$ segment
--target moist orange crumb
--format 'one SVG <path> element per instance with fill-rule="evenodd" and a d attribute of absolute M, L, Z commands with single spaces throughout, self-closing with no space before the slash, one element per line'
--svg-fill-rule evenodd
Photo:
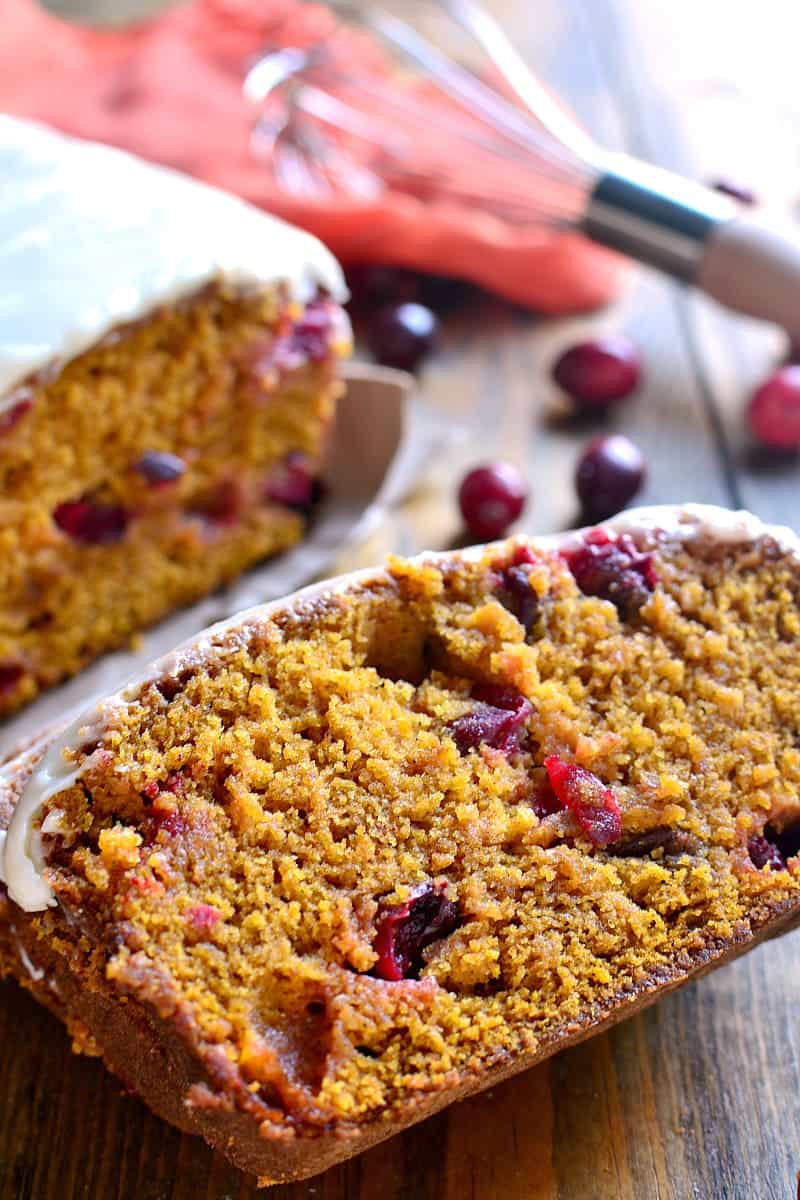
<path fill-rule="evenodd" d="M 321 295 L 301 310 L 276 285 L 243 294 L 220 282 L 123 328 L 58 369 L 49 368 L 15 388 L 5 406 L 0 435 L 0 715 L 13 711 L 42 689 L 75 672 L 104 651 L 124 645 L 142 629 L 174 609 L 198 599 L 257 562 L 294 544 L 302 535 L 314 500 L 339 388 L 337 357 L 346 350 L 338 307 Z"/>
<path fill-rule="evenodd" d="M 399 1110 L 417 1097 L 553 1041 L 751 933 L 800 898 L 796 831 L 800 814 L 800 668 L 795 629 L 800 583 L 799 564 L 767 537 L 750 547 L 652 537 L 643 546 L 601 535 L 570 554 L 549 553 L 523 541 L 492 547 L 479 559 L 391 560 L 386 574 L 244 625 L 168 676 L 145 683 L 130 702 L 111 708 L 100 744 L 79 752 L 80 782 L 49 799 L 42 817 L 62 832 L 43 839 L 59 906 L 36 918 L 41 939 L 69 949 L 78 970 L 156 1008 L 237 1091 L 237 1103 L 271 1126 L 298 1132 L 356 1125 Z M 81 913 L 98 942 L 90 954 L 64 913 Z"/>

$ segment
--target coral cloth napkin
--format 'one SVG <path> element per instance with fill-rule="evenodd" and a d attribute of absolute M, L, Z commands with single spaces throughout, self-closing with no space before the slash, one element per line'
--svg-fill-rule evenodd
<path fill-rule="evenodd" d="M 123 29 L 92 29 L 65 22 L 45 12 L 34 0 L 0 0 L 0 110 L 44 121 L 73 134 L 113 144 L 202 178 L 314 232 L 346 263 L 380 262 L 467 278 L 514 301 L 551 313 L 586 310 L 610 300 L 618 288 L 623 267 L 618 259 L 575 235 L 533 227 L 512 226 L 481 211 L 443 202 L 434 195 L 424 199 L 390 188 L 372 199 L 337 193 L 322 199 L 299 198 L 283 190 L 273 179 L 268 163 L 254 155 L 249 141 L 253 115 L 241 92 L 246 68 L 264 48 L 308 44 L 330 33 L 337 22 L 326 8 L 293 0 L 200 0 L 169 10 L 156 19 Z M 380 49 L 361 32 L 338 30 L 336 37 L 350 71 L 388 69 Z"/>

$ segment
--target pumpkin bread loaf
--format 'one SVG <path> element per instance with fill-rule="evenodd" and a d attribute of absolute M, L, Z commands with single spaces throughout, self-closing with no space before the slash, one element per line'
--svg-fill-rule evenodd
<path fill-rule="evenodd" d="M 0 115 L 0 256 L 5 298 L 0 308 L 0 715 L 7 713 L 170 611 L 205 594 L 301 538 L 316 489 L 338 391 L 338 360 L 348 348 L 349 332 L 340 306 L 344 287 L 336 264 L 317 241 L 213 189 L 101 146 L 69 139 L 39 126 Z"/>
<path fill-rule="evenodd" d="M 519 539 L 462 552 L 420 557 L 321 585 L 217 627 L 154 666 L 150 673 L 2 769 L 0 811 L 9 827 L 2 864 L 9 895 L 0 921 L 2 966 L 68 1023 L 77 1048 L 98 1054 L 159 1113 L 208 1141 L 267 1182 L 307 1176 L 635 1011 L 668 990 L 794 923 L 800 913 L 800 543 L 744 514 L 689 506 L 636 511 L 604 526 L 555 539 Z"/>

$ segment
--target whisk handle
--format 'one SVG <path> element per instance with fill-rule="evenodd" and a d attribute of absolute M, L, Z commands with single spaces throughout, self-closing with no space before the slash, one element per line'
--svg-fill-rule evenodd
<path fill-rule="evenodd" d="M 800 228 L 762 214 L 742 213 L 741 208 L 712 190 L 623 155 L 608 155 L 590 195 L 582 227 L 591 238 L 687 283 L 695 285 L 722 304 L 741 313 L 777 323 L 800 339 Z"/>
<path fill-rule="evenodd" d="M 717 228 L 736 214 L 738 209 L 728 198 L 664 170 L 622 155 L 606 155 L 590 195 L 582 223 L 583 231 L 595 241 L 686 282 L 694 282 L 701 267 L 707 243 Z"/>
<path fill-rule="evenodd" d="M 717 226 L 708 238 L 696 282 L 701 289 L 721 303 L 741 313 L 775 322 L 796 338 L 800 337 L 800 232 L 796 226 L 754 214 L 743 214 Z"/>

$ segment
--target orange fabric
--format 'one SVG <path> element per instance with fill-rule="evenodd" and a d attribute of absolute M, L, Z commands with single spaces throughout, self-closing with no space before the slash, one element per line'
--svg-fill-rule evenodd
<path fill-rule="evenodd" d="M 263 48 L 310 43 L 334 29 L 334 16 L 325 8 L 292 0 L 201 0 L 170 10 L 157 19 L 121 30 L 97 30 L 70 24 L 48 14 L 33 0 L 0 0 L 0 110 L 48 122 L 70 133 L 118 145 L 154 161 L 163 162 L 229 190 L 318 234 L 344 262 L 380 262 L 468 278 L 517 302 L 552 313 L 586 310 L 609 300 L 619 288 L 621 261 L 574 235 L 513 226 L 477 210 L 468 210 L 435 196 L 424 199 L 393 189 L 368 202 L 337 193 L 324 201 L 302 201 L 279 188 L 264 161 L 253 156 L 249 145 L 252 111 L 242 97 L 241 84 L 246 67 Z M 384 69 L 382 52 L 360 32 L 339 30 L 335 41 L 349 71 Z"/>

